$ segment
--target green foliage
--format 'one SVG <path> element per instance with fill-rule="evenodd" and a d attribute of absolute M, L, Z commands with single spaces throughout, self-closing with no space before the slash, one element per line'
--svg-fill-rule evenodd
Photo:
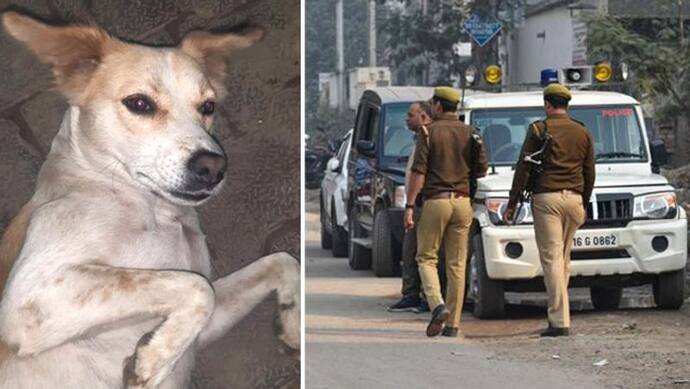
<path fill-rule="evenodd" d="M 462 2 L 446 1 L 428 1 L 426 13 L 417 5 L 418 1 L 408 1 L 403 2 L 404 6 L 393 6 L 387 18 L 381 26 L 381 31 L 385 36 L 385 42 L 390 66 L 396 70 L 399 84 L 412 84 L 426 78 L 428 83 L 434 85 L 451 83 L 451 79 L 453 75 L 457 76 L 461 73 L 463 64 L 458 56 L 454 54 L 453 45 L 461 41 L 467 41 L 469 36 L 464 32 L 463 23 L 469 11 L 467 7 L 458 4 Z M 431 68 L 433 63 L 435 74 L 430 78 L 421 76 Z M 388 3 L 401 3 L 395 0 Z M 416 80 L 411 82 L 407 80 Z"/>
<path fill-rule="evenodd" d="M 333 109 L 326 107 L 320 107 L 314 112 L 307 112 L 306 122 L 311 124 L 306 128 L 306 132 L 309 136 L 308 145 L 327 147 L 329 141 L 335 140 L 343 136 L 347 131 L 353 127 L 355 119 L 355 112 L 351 110 L 347 110 L 341 114 L 337 109 Z"/>
<path fill-rule="evenodd" d="M 352 118 L 354 113 L 339 114 L 329 109 L 319 112 L 318 73 L 335 72 L 337 64 L 336 53 L 336 37 L 335 0 L 307 0 L 305 4 L 305 67 L 306 119 L 305 124 L 307 133 L 316 134 L 314 138 L 310 138 L 310 143 L 328 136 L 335 136 L 338 132 L 352 127 L 353 121 L 347 122 L 341 117 Z M 345 69 L 360 66 L 365 66 L 368 62 L 368 15 L 367 0 L 343 0 Z M 317 132 L 316 127 L 322 129 Z"/>
<path fill-rule="evenodd" d="M 690 48 L 687 38 L 681 42 L 679 21 L 675 18 L 643 19 L 630 19 L 616 18 L 604 15 L 598 15 L 587 20 L 588 26 L 587 44 L 588 48 L 588 57 L 592 63 L 606 59 L 614 64 L 626 62 L 631 70 L 630 81 L 634 94 L 640 98 L 650 98 L 655 102 L 657 113 L 662 120 L 670 118 L 681 113 L 687 113 L 689 107 L 687 101 L 690 96 Z M 671 6 L 676 5 L 676 1 L 663 0 Z"/>

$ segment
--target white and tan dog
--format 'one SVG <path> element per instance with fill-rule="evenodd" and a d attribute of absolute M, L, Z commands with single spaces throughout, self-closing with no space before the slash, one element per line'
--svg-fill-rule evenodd
<path fill-rule="evenodd" d="M 214 104 L 223 97 L 225 60 L 229 51 L 250 46 L 263 35 L 258 29 L 243 35 L 192 32 L 175 48 L 154 48 L 123 42 L 92 26 L 50 26 L 11 11 L 1 15 L 5 29 L 52 67 L 58 89 L 71 104 L 38 177 L 36 192 L 7 229 L 0 248 L 0 290 L 4 290 L 0 304 L 0 388 L 187 388 L 196 352 L 220 337 L 274 290 L 280 305 L 281 339 L 297 350 L 300 342 L 300 278 L 298 261 L 284 252 L 261 258 L 237 272 L 210 283 L 210 259 L 195 208 L 219 190 L 228 164 L 223 150 L 211 134 Z"/>

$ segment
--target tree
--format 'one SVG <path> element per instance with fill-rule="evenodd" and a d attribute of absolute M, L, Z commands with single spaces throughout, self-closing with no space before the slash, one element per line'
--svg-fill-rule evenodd
<path fill-rule="evenodd" d="M 454 45 L 460 42 L 470 42 L 470 37 L 464 30 L 464 23 L 471 13 L 486 21 L 496 20 L 503 24 L 501 35 L 514 27 L 514 12 L 525 5 L 526 0 L 386 0 L 390 10 L 388 19 L 384 22 L 382 30 L 386 35 L 387 59 L 398 77 L 398 83 L 435 85 L 440 84 L 450 84 L 462 75 L 466 67 L 471 62 L 480 69 L 484 69 L 488 64 L 498 64 L 498 51 L 497 36 L 483 48 L 473 44 L 472 59 L 462 58 L 455 54 Z M 479 87 L 491 87 L 480 80 Z"/>
<path fill-rule="evenodd" d="M 588 32 L 587 38 L 588 56 L 594 62 L 607 60 L 615 65 L 625 62 L 631 70 L 630 82 L 633 94 L 642 99 L 647 98 L 654 102 L 657 119 L 668 120 L 679 114 L 687 115 L 690 95 L 690 46 L 687 39 L 681 39 L 681 25 L 677 18 L 658 18 L 636 19 L 617 18 L 605 15 L 596 15 L 587 20 Z M 662 7 L 677 7 L 677 0 L 660 0 L 654 5 Z"/>
<path fill-rule="evenodd" d="M 380 28 L 385 37 L 386 55 L 389 64 L 396 72 L 398 84 L 451 84 L 454 77 L 460 76 L 463 61 L 454 51 L 453 46 L 462 41 L 468 41 L 468 36 L 464 31 L 463 24 L 469 9 L 463 2 L 453 1 L 434 1 L 422 2 L 411 0 L 401 1 L 389 1 L 388 17 Z"/>
<path fill-rule="evenodd" d="M 305 125 L 306 131 L 310 136 L 310 143 L 325 145 L 325 141 L 338 136 L 341 131 L 351 128 L 354 123 L 354 113 L 349 111 L 341 114 L 326 107 L 319 107 L 318 73 L 336 72 L 335 0 L 307 0 L 305 4 L 305 70 L 306 112 Z M 368 61 L 367 39 L 368 35 L 368 15 L 367 0 L 343 0 L 345 69 L 365 65 Z"/>

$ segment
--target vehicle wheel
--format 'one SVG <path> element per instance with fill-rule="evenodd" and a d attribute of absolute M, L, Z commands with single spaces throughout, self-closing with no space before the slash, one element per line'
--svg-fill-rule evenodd
<path fill-rule="evenodd" d="M 390 224 L 389 213 L 387 210 L 383 209 L 377 212 L 374 219 L 372 251 L 372 267 L 377 277 L 391 277 L 396 275 L 396 268 L 399 268 L 399 258 L 396 253 L 394 245 L 396 241 L 393 237 Z"/>
<path fill-rule="evenodd" d="M 590 287 L 590 291 L 591 301 L 594 309 L 600 311 L 618 309 L 622 295 L 622 287 Z"/>
<path fill-rule="evenodd" d="M 326 217 L 322 199 L 321 201 L 320 210 L 320 218 L 321 230 L 320 234 L 321 238 L 320 242 L 321 244 L 321 248 L 325 250 L 331 249 L 332 245 L 332 237 L 326 228 L 324 224 L 328 222 Z"/>
<path fill-rule="evenodd" d="M 472 254 L 470 258 L 470 283 L 468 292 L 472 297 L 474 302 L 473 307 L 473 316 L 483 319 L 503 317 L 504 313 L 504 307 L 505 303 L 503 282 L 490 279 L 486 269 L 481 238 L 481 234 L 477 233 L 471 238 L 472 246 Z"/>
<path fill-rule="evenodd" d="M 348 234 L 346 230 L 342 227 L 337 224 L 337 218 L 336 213 L 335 206 L 333 205 L 331 211 L 331 224 L 333 233 L 332 234 L 332 253 L 334 257 L 348 257 Z M 335 205 L 335 199 L 331 202 Z"/>
<path fill-rule="evenodd" d="M 353 242 L 353 238 L 364 237 L 365 233 L 356 218 L 352 211 L 348 214 L 348 241 L 349 245 L 348 250 L 348 262 L 351 269 L 356 270 L 363 270 L 371 268 L 371 250 L 364 247 Z"/>
<path fill-rule="evenodd" d="M 686 268 L 684 268 L 679 270 L 670 272 L 662 273 L 657 276 L 657 280 L 653 284 L 653 292 L 655 302 L 658 308 L 663 309 L 679 309 L 683 304 L 685 293 Z"/>

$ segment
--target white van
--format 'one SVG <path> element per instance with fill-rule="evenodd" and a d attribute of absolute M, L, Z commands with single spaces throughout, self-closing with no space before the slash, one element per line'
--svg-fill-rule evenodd
<path fill-rule="evenodd" d="M 574 239 L 571 260 L 571 286 L 589 287 L 593 306 L 598 310 L 618 307 L 622 287 L 652 284 L 657 307 L 676 310 L 683 304 L 687 253 L 687 222 L 685 210 L 677 204 L 674 188 L 657 172 L 666 159 L 663 144 L 650 145 L 639 102 L 629 96 L 611 92 L 573 91 L 569 111 L 572 117 L 584 123 L 591 133 L 597 157 L 595 188 L 588 209 L 588 220 L 578 231 Z M 474 203 L 475 222 L 471 239 L 472 250 L 468 263 L 468 295 L 474 302 L 474 315 L 484 318 L 501 316 L 504 311 L 504 291 L 543 291 L 542 269 L 540 265 L 529 204 L 525 204 L 515 226 L 504 226 L 501 221 L 507 202 L 516 163 L 529 123 L 544 118 L 542 91 L 474 95 L 465 98 L 463 108 L 465 122 L 481 130 L 490 164 L 488 177 L 480 179 Z"/>

